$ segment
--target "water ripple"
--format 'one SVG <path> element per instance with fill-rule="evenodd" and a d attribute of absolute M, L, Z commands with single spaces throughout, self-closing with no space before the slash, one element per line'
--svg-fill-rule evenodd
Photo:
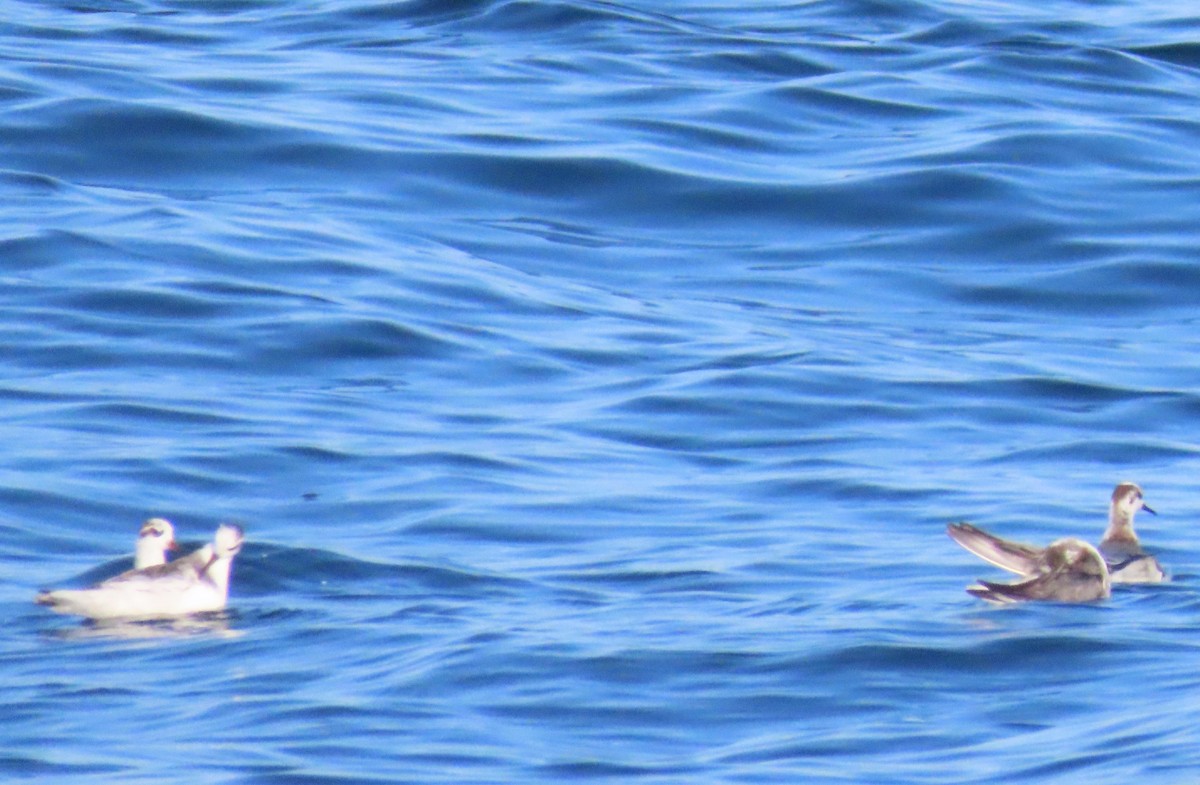
<path fill-rule="evenodd" d="M 657 11 L 592 0 L 280 3 L 131 1 L 23 5 L 0 32 L 0 104 L 4 112 L 1 429 L 10 446 L 0 473 L 0 601 L 10 621 L 0 651 L 9 690 L 0 772 L 10 777 L 171 782 L 210 782 L 559 781 L 570 778 L 713 782 L 1155 781 L 1195 770 L 1195 560 L 1189 534 L 1197 407 L 1194 324 L 1196 22 L 1186 9 L 1079 3 L 686 3 Z M 1099 534 L 1114 482 L 1137 479 L 1161 514 L 1138 529 L 1174 577 L 1168 586 L 1121 588 L 1103 605 L 984 609 L 962 589 L 988 571 L 944 536 L 946 522 L 965 519 L 1033 541 Z M 227 613 L 185 624 L 96 626 L 48 614 L 29 600 L 44 585 L 84 585 L 126 569 L 139 520 L 169 516 L 190 548 L 228 519 L 247 527 Z"/>

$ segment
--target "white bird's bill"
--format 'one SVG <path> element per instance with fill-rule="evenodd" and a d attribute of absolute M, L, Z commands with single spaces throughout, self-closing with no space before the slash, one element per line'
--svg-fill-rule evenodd
<path fill-rule="evenodd" d="M 140 529 L 135 550 L 134 569 L 141 569 L 166 563 L 167 559 L 166 553 L 176 548 L 173 525 L 167 519 L 154 517 L 145 521 Z"/>
<path fill-rule="evenodd" d="M 186 556 L 172 562 L 129 571 L 88 589 L 47 591 L 39 594 L 35 601 L 59 613 L 83 616 L 94 620 L 115 619 L 139 620 L 174 618 L 194 614 L 222 610 L 226 606 L 232 561 L 242 547 L 245 535 L 239 526 L 224 523 L 217 530 L 213 542 Z"/>

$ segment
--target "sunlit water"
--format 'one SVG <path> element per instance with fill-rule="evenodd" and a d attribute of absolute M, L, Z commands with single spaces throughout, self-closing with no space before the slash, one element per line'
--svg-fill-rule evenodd
<path fill-rule="evenodd" d="M 9 2 L 0 31 L 0 440 L 1 687 L 0 778 L 81 783 L 341 783 L 410 782 L 908 783 L 1193 782 L 1200 767 L 1200 600 L 1196 592 L 1200 393 L 1200 120 L 1200 20 L 1190 4 L 874 2 L 620 4 L 486 0 L 322 2 Z M 1104 605 L 988 609 L 962 591 L 972 579 L 1003 577 L 944 536 L 945 523 L 961 518 L 1025 541 L 1099 536 L 1113 484 L 1136 479 L 1161 515 L 1138 526 L 1175 578 L 1167 587 L 1122 588 Z M 141 519 L 163 514 L 195 545 L 225 519 L 247 527 L 227 615 L 177 624 L 92 628 L 32 605 L 37 588 L 94 581 L 123 567 Z"/>

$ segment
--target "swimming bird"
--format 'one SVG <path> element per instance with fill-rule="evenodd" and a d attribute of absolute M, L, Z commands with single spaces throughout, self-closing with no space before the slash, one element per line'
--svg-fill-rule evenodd
<path fill-rule="evenodd" d="M 1134 483 L 1124 482 L 1117 486 L 1113 493 L 1110 505 L 1109 524 L 1099 544 L 1099 549 L 1108 564 L 1114 583 L 1157 583 L 1166 580 L 1165 572 L 1156 558 L 1144 551 L 1134 530 L 1134 516 L 1141 509 L 1153 515 L 1157 512 L 1145 504 L 1142 489 Z"/>
<path fill-rule="evenodd" d="M 141 569 L 166 563 L 166 552 L 177 547 L 174 538 L 174 530 L 172 524 L 166 519 L 157 517 L 146 520 L 140 529 L 135 550 L 134 569 Z"/>
<path fill-rule="evenodd" d="M 1166 580 L 1165 573 L 1156 558 L 1142 549 L 1133 527 L 1135 514 L 1140 510 L 1157 515 L 1145 502 L 1142 489 L 1133 482 L 1121 482 L 1114 490 L 1110 502 L 1108 526 L 1097 548 L 1106 561 L 1112 583 L 1156 583 Z M 1030 575 L 1043 555 L 1044 549 L 998 537 L 967 523 L 956 523 L 947 528 L 949 535 L 964 548 L 992 564 L 1020 575 Z"/>
<path fill-rule="evenodd" d="M 168 563 L 128 571 L 88 589 L 45 591 L 38 594 L 35 601 L 59 613 L 79 615 L 98 620 L 111 619 L 141 620 L 170 618 L 223 609 L 226 605 L 232 561 L 243 545 L 244 533 L 240 526 L 224 524 L 218 527 L 213 542 L 184 557 Z"/>
<path fill-rule="evenodd" d="M 1095 547 L 1077 538 L 1063 538 L 1053 542 L 1039 553 L 1023 580 L 1009 584 L 980 581 L 967 588 L 968 593 L 985 600 L 1001 604 L 1037 600 L 1077 603 L 1090 602 L 1108 598 L 1111 593 L 1110 575 L 1103 557 Z"/>

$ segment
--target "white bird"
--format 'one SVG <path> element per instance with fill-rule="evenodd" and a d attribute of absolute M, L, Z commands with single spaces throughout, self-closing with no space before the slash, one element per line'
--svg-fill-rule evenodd
<path fill-rule="evenodd" d="M 223 609 L 226 605 L 232 561 L 242 547 L 244 535 L 240 526 L 224 524 L 218 527 L 213 542 L 186 556 L 172 562 L 126 572 L 88 589 L 47 591 L 37 594 L 36 601 L 59 613 L 85 616 L 91 619 L 120 619 L 137 620 L 172 618 Z"/>
<path fill-rule="evenodd" d="M 1111 497 L 1109 512 L 1109 524 L 1097 548 L 1106 562 L 1112 583 L 1158 583 L 1167 579 L 1157 559 L 1143 550 L 1133 527 L 1135 514 L 1141 509 L 1156 515 L 1155 511 L 1145 504 L 1142 489 L 1133 482 L 1123 482 L 1116 486 Z M 1044 558 L 1044 549 L 998 537 L 967 523 L 957 523 L 948 528 L 949 535 L 963 547 L 991 564 L 1021 575 L 1031 575 Z"/>
<path fill-rule="evenodd" d="M 157 517 L 146 520 L 140 529 L 135 551 L 134 569 L 141 569 L 166 563 L 166 552 L 176 548 L 173 526 L 167 519 Z"/>
<path fill-rule="evenodd" d="M 1032 600 L 1041 600 L 1076 603 L 1091 602 L 1108 598 L 1111 593 L 1110 575 L 1103 557 L 1094 546 L 1075 538 L 1061 538 L 1041 550 L 1031 571 L 1025 574 L 1024 580 L 1009 584 L 980 581 L 967 588 L 968 592 L 987 601 L 1004 604 Z"/>

